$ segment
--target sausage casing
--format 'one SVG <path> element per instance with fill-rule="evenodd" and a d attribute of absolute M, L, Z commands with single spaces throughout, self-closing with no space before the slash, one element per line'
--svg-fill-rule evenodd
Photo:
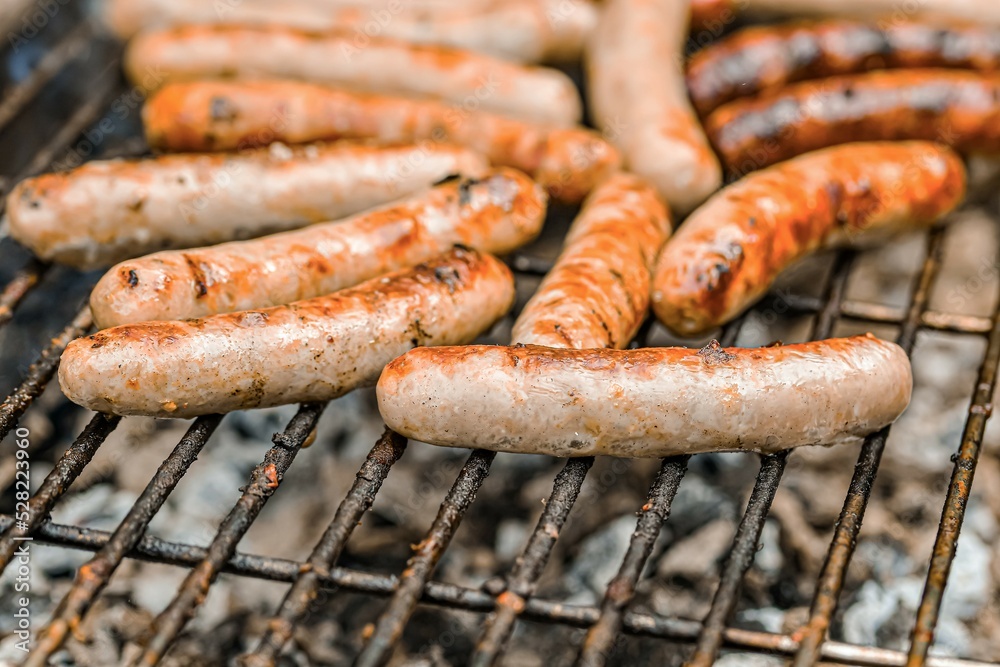
<path fill-rule="evenodd" d="M 620 149 L 627 168 L 650 181 L 676 212 L 686 213 L 702 202 L 722 184 L 721 168 L 707 141 L 688 99 L 681 66 L 683 46 L 687 38 L 688 6 L 684 0 L 607 0 L 586 55 L 590 101 L 594 117 L 609 139 Z"/>
<path fill-rule="evenodd" d="M 795 261 L 825 245 L 860 243 L 897 231 L 929 225 L 955 208 L 964 198 L 966 177 L 962 160 L 949 149 L 925 142 L 849 144 L 811 153 L 749 175 L 727 187 L 694 212 L 664 248 L 659 257 L 653 285 L 653 308 L 660 320 L 678 334 L 693 335 L 703 333 L 733 318 L 766 292 L 779 273 Z"/>
<path fill-rule="evenodd" d="M 71 400 L 90 409 L 117 414 L 183 418 L 298 402 L 329 400 L 376 381 L 385 363 L 417 345 L 463 344 L 472 341 L 508 311 L 514 299 L 513 277 L 505 265 L 493 257 L 465 249 L 456 249 L 430 262 L 327 296 L 268 309 L 239 312 L 183 322 L 156 322 L 116 327 L 72 342 L 61 357 L 59 377 L 62 390 Z"/>
<path fill-rule="evenodd" d="M 91 294 L 90 305 L 96 323 L 100 328 L 145 321 L 183 319 L 280 305 L 327 294 L 392 271 L 427 261 L 457 244 L 504 254 L 535 238 L 542 228 L 546 207 L 545 194 L 530 179 L 515 170 L 499 169 L 481 179 L 455 179 L 406 200 L 338 222 L 327 223 L 257 239 L 186 251 L 166 251 L 116 265 L 101 279 Z"/>
<path fill-rule="evenodd" d="M 161 156 L 136 160 L 92 161 L 70 171 L 46 174 L 20 182 L 6 199 L 11 235 L 41 258 L 89 270 L 166 248 L 184 248 L 252 237 L 343 217 L 415 193 L 452 174 L 478 175 L 488 168 L 485 159 L 470 150 L 445 144 L 426 142 L 422 145 L 376 146 L 349 143 L 288 148 L 280 144 L 234 153 Z"/>
<path fill-rule="evenodd" d="M 474 52 L 436 45 L 416 44 L 388 38 L 370 38 L 364 48 L 358 48 L 351 32 L 312 32 L 274 26 L 188 25 L 164 30 L 141 33 L 129 43 L 125 59 L 126 70 L 135 84 L 147 80 L 149 72 L 157 72 L 157 82 L 211 78 L 284 78 L 343 86 L 356 90 L 379 93 L 427 96 L 460 105 L 468 103 L 492 112 L 558 125 L 571 125 L 581 120 L 581 102 L 575 85 L 567 75 L 555 69 L 521 65 Z"/>
<path fill-rule="evenodd" d="M 665 348 L 630 350 L 563 350 L 532 346 L 468 346 L 412 350 L 386 366 L 376 388 L 380 412 L 388 427 L 409 438 L 437 445 L 568 457 L 603 455 L 630 457 L 659 457 L 710 451 L 747 450 L 768 453 L 802 445 L 850 443 L 893 422 L 907 406 L 913 386 L 909 359 L 900 347 L 868 335 L 771 348 L 723 349 L 716 343 L 703 349 Z"/>
<path fill-rule="evenodd" d="M 877 24 L 846 20 L 798 21 L 782 25 L 754 26 L 746 27 L 704 48 L 692 57 L 687 70 L 687 84 L 693 103 L 700 114 L 706 115 L 725 102 L 763 92 L 773 92 L 792 82 L 887 68 L 954 68 L 991 71 L 1000 70 L 1000 29 L 973 25 L 943 27 L 913 22 L 892 22 Z"/>
<path fill-rule="evenodd" d="M 792 84 L 773 96 L 736 100 L 720 107 L 706 118 L 705 128 L 730 172 L 741 174 L 820 148 L 853 141 L 870 141 L 919 139 L 943 142 L 962 152 L 996 154 L 1000 149 L 1000 75 L 956 70 L 926 69 L 877 71 Z"/>
<path fill-rule="evenodd" d="M 469 49 L 520 62 L 569 61 L 579 57 L 585 39 L 597 22 L 597 9 L 590 0 L 473 0 L 435 2 L 412 0 L 380 0 L 361 3 L 344 0 L 280 0 L 248 0 L 217 2 L 198 0 L 105 0 L 103 21 L 122 38 L 130 37 L 142 28 L 194 24 L 233 24 L 263 26 L 285 26 L 310 30 L 345 29 L 351 33 L 356 48 L 364 48 L 372 37 L 385 36 L 426 44 L 440 44 Z"/>
<path fill-rule="evenodd" d="M 358 93 L 305 82 L 271 80 L 267 81 L 204 81 L 169 84 L 150 97 L 142 111 L 148 142 L 155 148 L 180 151 L 214 150 L 266 144 L 275 141 L 298 143 L 324 139 L 356 138 L 375 139 L 385 142 L 446 142 L 465 146 L 484 154 L 493 164 L 514 167 L 530 174 L 559 200 L 578 202 L 599 182 L 619 168 L 620 159 L 616 150 L 596 133 L 584 128 L 560 128 L 536 124 L 465 107 L 455 107 L 436 101 Z"/>
<path fill-rule="evenodd" d="M 582 349 L 607 347 L 623 348 L 633 338 L 647 313 L 652 270 L 657 254 L 671 231 L 669 213 L 653 188 L 639 177 L 622 173 L 611 177 L 592 192 L 566 236 L 563 251 L 512 327 L 512 342 L 518 343 Z"/>

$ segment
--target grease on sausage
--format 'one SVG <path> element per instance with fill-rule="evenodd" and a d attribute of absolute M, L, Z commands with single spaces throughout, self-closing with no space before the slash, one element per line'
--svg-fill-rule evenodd
<path fill-rule="evenodd" d="M 706 118 L 706 131 L 731 172 L 741 174 L 820 148 L 853 141 L 869 141 L 918 139 L 943 142 L 964 153 L 998 154 L 1000 146 L 1000 72 L 994 74 L 942 69 L 878 71 L 792 84 L 773 96 L 736 100 L 720 107 Z"/>
<path fill-rule="evenodd" d="M 515 170 L 499 169 L 480 179 L 454 179 L 409 199 L 343 220 L 252 240 L 186 251 L 167 251 L 122 263 L 112 268 L 97 284 L 89 302 L 97 325 L 103 327 L 153 320 L 174 320 L 281 305 L 326 294 L 432 258 L 457 243 L 491 252 L 506 253 L 533 239 L 540 232 L 546 209 L 545 195 L 530 179 Z"/>
<path fill-rule="evenodd" d="M 323 139 L 360 138 L 394 142 L 448 142 L 468 147 L 485 155 L 493 164 L 514 167 L 530 174 L 559 200 L 578 202 L 599 182 L 619 167 L 620 159 L 616 150 L 596 133 L 583 127 L 563 128 L 535 124 L 462 106 L 452 106 L 436 101 L 358 93 L 312 83 L 273 80 L 269 81 L 205 81 L 168 84 L 148 99 L 142 113 L 148 141 L 153 148 L 182 151 L 214 150 L 266 144 L 275 141 L 298 143 Z"/>
<path fill-rule="evenodd" d="M 117 414 L 183 418 L 298 402 L 329 400 L 376 381 L 385 364 L 417 345 L 466 344 L 490 327 L 511 308 L 514 296 L 513 276 L 504 264 L 495 258 L 471 250 L 456 249 L 426 264 L 377 279 L 335 294 L 268 309 L 247 311 L 182 322 L 155 322 L 116 327 L 72 342 L 62 355 L 59 372 L 60 385 L 69 399 L 89 409 Z"/>
<path fill-rule="evenodd" d="M 92 161 L 70 171 L 43 175 L 20 182 L 6 199 L 11 235 L 41 258 L 88 270 L 166 248 L 184 248 L 258 236 L 340 218 L 413 194 L 452 174 L 479 175 L 487 170 L 486 160 L 470 150 L 445 144 L 384 146 L 347 143 L 286 148 L 282 144 L 235 153 L 161 156 L 136 160 Z"/>
<path fill-rule="evenodd" d="M 468 346 L 412 350 L 386 366 L 376 388 L 380 412 L 388 427 L 404 436 L 437 445 L 568 457 L 603 455 L 630 457 L 659 457 L 710 451 L 745 450 L 768 453 L 802 445 L 851 443 L 893 422 L 907 406 L 913 386 L 909 359 L 900 347 L 868 335 L 779 347 L 724 350 L 715 343 L 703 349 L 667 348 L 628 350 L 562 350 L 533 346 Z"/>
<path fill-rule="evenodd" d="M 653 285 L 653 308 L 660 320 L 675 332 L 685 335 L 701 334 L 737 316 L 767 291 L 779 273 L 792 263 L 823 246 L 870 241 L 894 232 L 929 225 L 958 206 L 964 197 L 966 177 L 962 160 L 949 149 L 925 142 L 848 144 L 811 153 L 750 175 L 722 190 L 694 213 L 665 246 L 659 257 Z"/>
<path fill-rule="evenodd" d="M 596 188 L 588 198 L 565 238 L 563 251 L 512 327 L 512 342 L 517 343 L 576 348 L 623 348 L 634 337 L 648 310 L 651 275 L 657 254 L 670 232 L 670 216 L 664 205 L 650 185 L 637 176 L 623 173 L 614 176 Z"/>

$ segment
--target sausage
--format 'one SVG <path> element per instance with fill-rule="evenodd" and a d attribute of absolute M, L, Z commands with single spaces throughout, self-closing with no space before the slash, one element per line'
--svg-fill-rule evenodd
<path fill-rule="evenodd" d="M 59 380 L 66 397 L 89 409 L 117 414 L 183 418 L 299 402 L 331 400 L 361 386 L 373 385 L 385 364 L 416 345 L 466 344 L 488 329 L 511 308 L 514 296 L 513 276 L 503 263 L 490 256 L 460 247 L 426 264 L 385 276 L 337 293 L 284 306 L 220 315 L 196 320 L 134 324 L 112 328 L 72 342 L 61 356 Z"/>
<path fill-rule="evenodd" d="M 664 205 L 650 185 L 637 176 L 623 173 L 611 177 L 590 195 L 566 236 L 563 252 L 513 325 L 512 342 L 553 347 L 586 348 L 622 348 L 634 337 L 648 310 L 651 275 L 657 254 L 670 232 L 670 216 Z"/>
<path fill-rule="evenodd" d="M 529 173 L 557 199 L 577 203 L 599 182 L 620 167 L 617 151 L 597 134 L 584 128 L 557 128 L 513 119 L 466 107 L 455 107 L 436 101 L 372 95 L 302 82 L 270 80 L 249 82 L 204 81 L 169 84 L 149 98 L 142 112 L 147 138 L 153 148 L 180 151 L 216 150 L 281 141 L 298 143 L 322 139 L 367 138 L 383 141 L 446 142 L 465 146 L 484 154 L 493 164 L 513 167 Z"/>
<path fill-rule="evenodd" d="M 960 23 L 1000 26 L 1000 5 L 992 0 L 917 0 L 913 2 L 901 2 L 897 0 L 692 0 L 692 11 L 695 16 L 707 20 L 721 16 L 737 16 L 745 14 L 756 17 L 771 18 L 778 16 L 803 17 L 807 16 L 877 20 L 881 23 L 899 23 L 914 20 L 940 25 Z"/>
<path fill-rule="evenodd" d="M 702 202 L 722 184 L 721 168 L 707 141 L 688 99 L 680 64 L 683 46 L 687 38 L 688 6 L 686 0 L 607 0 L 586 55 L 590 101 L 594 117 L 607 136 L 621 151 L 627 168 L 651 182 L 675 212 L 686 213 Z"/>
<path fill-rule="evenodd" d="M 732 0 L 690 0 L 690 32 L 694 34 L 706 32 L 718 34 L 724 27 L 733 23 L 739 14 L 741 8 L 748 0 L 740 0 L 736 2 Z"/>
<path fill-rule="evenodd" d="M 898 231 L 925 227 L 956 208 L 965 196 L 966 170 L 960 158 L 947 148 L 924 142 L 848 144 L 811 153 L 750 175 L 725 188 L 694 213 L 665 246 L 658 260 L 653 286 L 653 308 L 660 321 L 682 336 L 704 333 L 738 315 L 766 292 L 779 273 L 795 261 L 821 247 L 871 242 Z"/>
<path fill-rule="evenodd" d="M 258 239 L 186 251 L 166 251 L 116 265 L 104 275 L 91 293 L 90 306 L 96 324 L 101 328 L 145 321 L 185 319 L 280 305 L 327 294 L 433 258 L 458 243 L 490 252 L 506 253 L 534 239 L 541 230 L 547 205 L 544 193 L 522 173 L 500 168 L 481 179 L 454 179 L 426 192 L 340 222 L 327 223 Z"/>
<path fill-rule="evenodd" d="M 103 20 L 120 38 L 130 37 L 143 28 L 195 24 L 216 24 L 223 23 L 262 26 L 283 26 L 311 30 L 345 29 L 352 35 L 354 48 L 364 49 L 372 37 L 390 37 L 426 44 L 440 44 L 477 51 L 518 62 L 571 61 L 579 57 L 585 39 L 597 22 L 597 9 L 590 0 L 478 0 L 435 2 L 408 0 L 368 0 L 364 2 L 345 0 L 281 0 L 228 0 L 222 3 L 199 0 L 104 0 Z"/>
<path fill-rule="evenodd" d="M 937 27 L 922 23 L 904 22 L 879 25 L 847 20 L 802 21 L 779 25 L 746 27 L 696 53 L 690 61 L 687 72 L 687 84 L 692 101 L 700 114 L 706 115 L 722 104 L 737 98 L 762 93 L 772 93 L 793 82 L 887 68 L 955 68 L 994 72 L 1000 69 L 1000 29 L 977 26 Z"/>
<path fill-rule="evenodd" d="M 410 351 L 386 366 L 377 385 L 378 409 L 389 428 L 407 437 L 436 445 L 568 457 L 606 455 L 625 457 L 660 457 L 712 451 L 747 450 L 768 454 L 799 445 L 852 443 L 894 421 L 908 405 L 912 388 L 911 366 L 905 352 L 898 346 L 869 335 L 758 349 L 721 348 L 716 341 L 702 349 L 658 348 L 631 350 L 564 350 L 533 346 L 481 346 L 422 348 Z"/>
<path fill-rule="evenodd" d="M 433 143 L 381 147 L 348 143 L 287 148 L 280 144 L 234 153 L 163 156 L 133 160 L 91 161 L 71 171 L 47 174 L 20 182 L 6 199 L 11 235 L 42 258 L 87 270 L 166 248 L 185 248 L 256 236 L 347 216 L 417 192 L 452 174 L 480 175 L 488 169 L 485 159 L 468 149 Z"/>
<path fill-rule="evenodd" d="M 448 47 L 414 44 L 394 39 L 373 37 L 362 49 L 354 46 L 354 36 L 348 32 L 313 32 L 273 26 L 186 26 L 138 34 L 128 45 L 124 67 L 134 84 L 147 80 L 149 72 L 156 72 L 159 83 L 200 78 L 284 78 L 338 85 L 362 91 L 432 97 L 460 105 L 473 102 L 485 110 L 544 123 L 570 125 L 581 121 L 581 103 L 575 83 L 565 74 L 555 69 L 521 65 L 478 53 Z"/>
<path fill-rule="evenodd" d="M 964 153 L 1000 153 L 1000 75 L 944 69 L 879 71 L 793 84 L 772 97 L 735 100 L 721 107 L 706 118 L 706 130 L 730 171 L 739 175 L 815 149 L 853 141 L 924 139 L 942 142 Z"/>

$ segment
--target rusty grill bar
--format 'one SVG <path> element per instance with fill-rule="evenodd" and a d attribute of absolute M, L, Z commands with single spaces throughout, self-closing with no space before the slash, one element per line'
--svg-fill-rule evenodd
<path fill-rule="evenodd" d="M 588 629 L 577 663 L 588 667 L 604 665 L 623 633 L 694 644 L 687 666 L 711 666 L 722 647 L 786 655 L 799 667 L 825 662 L 870 666 L 982 667 L 990 663 L 927 656 L 969 496 L 1000 364 L 1000 302 L 989 319 L 928 310 L 929 301 L 940 267 L 947 228 L 934 230 L 927 236 L 927 253 L 906 309 L 844 299 L 855 255 L 847 250 L 837 257 L 822 298 L 789 297 L 785 302 L 791 312 L 815 315 L 812 338 L 828 337 L 839 319 L 899 326 L 898 342 L 910 354 L 920 329 L 989 337 L 944 505 L 909 654 L 827 640 L 827 632 L 837 605 L 883 453 L 889 428 L 866 438 L 817 585 L 807 625 L 792 636 L 728 628 L 743 579 L 751 565 L 770 507 L 791 452 L 760 457 L 760 470 L 736 533 L 708 614 L 701 623 L 630 611 L 630 603 L 687 467 L 687 457 L 665 458 L 641 510 L 625 556 L 600 606 L 578 606 L 533 597 L 543 571 L 594 462 L 591 458 L 569 460 L 555 479 L 549 499 L 517 562 L 506 577 L 477 590 L 433 581 L 434 570 L 491 468 L 494 453 L 473 451 L 441 506 L 433 523 L 401 574 L 363 572 L 336 566 L 357 523 L 370 508 L 393 466 L 405 454 L 406 440 L 388 430 L 370 452 L 324 534 L 305 563 L 241 553 L 236 547 L 314 431 L 326 405 L 303 404 L 252 473 L 246 487 L 207 548 L 166 541 L 145 534 L 150 522 L 211 437 L 223 417 L 202 417 L 193 423 L 114 532 L 54 524 L 47 517 L 121 419 L 97 414 L 64 454 L 30 501 L 28 526 L 17 526 L 11 516 L 0 515 L 0 571 L 9 564 L 17 538 L 30 536 L 41 543 L 97 552 L 78 572 L 76 580 L 41 635 L 28 664 L 41 666 L 78 624 L 126 557 L 191 569 L 173 601 L 159 617 L 134 664 L 157 665 L 197 609 L 220 572 L 292 584 L 257 648 L 240 659 L 248 667 L 272 666 L 320 590 L 347 591 L 391 598 L 354 664 L 379 665 L 387 662 L 416 606 L 424 604 L 488 614 L 470 662 L 478 667 L 495 664 L 519 619 Z M 84 57 L 95 36 L 93 26 L 84 21 L 70 31 L 0 103 L 0 128 L 9 123 L 71 62 Z M 18 386 L 0 406 L 0 439 L 8 434 L 52 379 L 64 346 L 93 326 L 86 307 L 44 349 Z M 116 61 L 101 71 L 87 98 L 11 182 L 47 169 L 106 109 L 120 85 Z M 0 291 L 0 328 L 12 319 L 19 304 L 51 275 L 48 265 L 31 258 Z M 520 277 L 544 275 L 550 263 L 519 254 L 510 263 Z M 744 318 L 724 329 L 722 343 L 734 343 Z M 647 344 L 650 328 L 648 321 L 636 344 Z"/>

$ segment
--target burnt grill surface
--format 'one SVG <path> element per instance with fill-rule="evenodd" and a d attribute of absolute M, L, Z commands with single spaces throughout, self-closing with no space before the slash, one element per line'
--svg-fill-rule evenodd
<path fill-rule="evenodd" d="M 856 256 L 847 250 L 836 257 L 817 297 L 782 296 L 783 313 L 812 318 L 810 338 L 830 337 L 839 323 L 895 328 L 897 342 L 911 354 L 919 331 L 939 331 L 986 340 L 985 352 L 943 504 L 941 520 L 908 653 L 831 641 L 828 637 L 890 429 L 871 435 L 862 446 L 804 626 L 797 633 L 775 634 L 730 627 L 742 582 L 753 561 L 772 502 L 793 452 L 756 458 L 759 471 L 704 623 L 637 612 L 629 607 L 690 461 L 687 457 L 664 459 L 641 506 L 626 554 L 600 605 L 582 606 L 532 596 L 593 464 L 593 459 L 569 460 L 557 475 L 542 514 L 512 570 L 478 590 L 435 581 L 434 572 L 491 469 L 493 453 L 472 451 L 403 572 L 371 572 L 337 566 L 352 534 L 406 449 L 406 440 L 389 431 L 376 442 L 313 552 L 301 562 L 239 552 L 237 544 L 281 485 L 284 474 L 302 453 L 326 406 L 303 404 L 252 472 L 237 501 L 205 547 L 146 536 L 147 527 L 223 420 L 216 415 L 195 420 L 114 532 L 53 523 L 48 516 L 121 420 L 97 414 L 55 465 L 31 499 L 27 524 L 17 525 L 11 515 L 0 515 L 0 568 L 8 567 L 19 539 L 94 552 L 39 637 L 27 664 L 42 665 L 77 627 L 125 558 L 186 567 L 190 572 L 168 607 L 157 617 L 133 664 L 159 663 L 197 610 L 221 572 L 291 584 L 262 639 L 240 662 L 254 666 L 273 665 L 321 590 L 334 597 L 350 592 L 389 599 L 355 659 L 357 665 L 383 665 L 389 660 L 418 605 L 431 605 L 480 613 L 483 627 L 469 662 L 480 667 L 497 663 L 520 619 L 588 630 L 578 650 L 577 665 L 605 665 L 624 634 L 692 644 L 687 665 L 711 666 L 723 647 L 787 656 L 798 667 L 819 663 L 953 667 L 991 664 L 967 660 L 928 657 L 976 468 L 1000 363 L 1000 303 L 989 318 L 955 314 L 929 308 L 949 230 L 943 227 L 927 234 L 925 259 L 911 286 L 909 304 L 901 308 L 845 298 Z M 68 4 L 33 38 L 3 54 L 0 150 L 4 191 L 23 177 L 95 157 L 143 154 L 136 112 L 128 106 L 136 95 L 119 77 L 120 46 L 101 36 L 75 3 Z M 11 388 L 0 408 L 0 438 L 6 437 L 51 381 L 64 346 L 93 327 L 83 301 L 98 274 L 80 274 L 41 263 L 6 238 L 0 241 L 0 326 L 53 309 L 66 327 L 10 342 L 20 350 L 11 367 L 0 367 L 0 380 Z M 521 282 L 527 284 L 548 270 L 550 263 L 530 254 L 509 259 Z M 749 317 L 745 315 L 721 332 L 723 344 L 736 343 Z M 635 345 L 646 345 L 655 334 L 649 321 Z M 754 311 L 774 310 L 774 302 L 765 300 Z"/>

